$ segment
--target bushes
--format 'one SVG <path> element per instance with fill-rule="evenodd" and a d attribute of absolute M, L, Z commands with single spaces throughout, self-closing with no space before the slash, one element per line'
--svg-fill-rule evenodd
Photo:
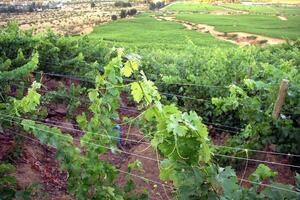
<path fill-rule="evenodd" d="M 4 28 L 0 31 L 0 61 L 12 60 L 11 66 L 10 64 L 8 69 L 12 70 L 19 67 L 28 62 L 28 60 L 34 52 L 34 50 L 38 52 L 39 56 L 39 69 L 48 72 L 62 73 L 76 75 L 84 76 L 84 75 L 102 67 L 109 58 L 109 54 L 110 50 L 101 43 L 93 44 L 95 43 L 85 38 L 83 38 L 77 41 L 73 41 L 66 37 L 62 37 L 50 32 L 46 33 L 42 38 L 34 37 L 30 31 L 20 31 L 16 24 L 9 24 L 8 27 Z M 19 57 L 17 60 L 15 56 Z M 96 59 L 97 64 L 94 63 Z"/>
<path fill-rule="evenodd" d="M 91 2 L 91 8 L 94 8 L 96 6 L 95 2 Z"/>
<path fill-rule="evenodd" d="M 114 6 L 115 4 L 115 7 L 131 7 L 132 6 L 131 3 L 122 1 L 119 1 L 115 2 Z"/>
<path fill-rule="evenodd" d="M 136 14 L 137 14 L 137 10 L 134 8 L 127 11 L 128 16 L 129 15 L 132 16 Z"/>
<path fill-rule="evenodd" d="M 149 5 L 149 9 L 152 10 L 159 9 L 165 6 L 164 2 L 159 2 L 155 3 L 151 2 Z"/>
<path fill-rule="evenodd" d="M 280 46 L 272 46 L 265 48 L 234 48 L 225 50 L 217 48 L 203 48 L 195 46 L 189 46 L 185 51 L 178 53 L 156 50 L 152 52 L 147 51 L 141 53 L 143 60 L 143 71 L 147 74 L 150 79 L 167 83 L 159 85 L 159 91 L 166 93 L 171 93 L 190 97 L 188 98 L 180 98 L 169 96 L 166 98 L 189 110 L 196 110 L 205 121 L 222 124 L 226 126 L 235 127 L 239 127 L 246 130 L 238 133 L 241 137 L 235 137 L 232 143 L 236 146 L 248 143 L 248 148 L 257 149 L 263 148 L 267 144 L 271 143 L 276 145 L 276 150 L 282 152 L 299 154 L 300 150 L 299 134 L 300 130 L 300 121 L 298 120 L 300 115 L 300 96 L 299 92 L 300 86 L 299 63 L 300 49 L 300 45 L 296 43 L 292 45 L 287 44 Z M 288 95 L 286 96 L 285 103 L 281 118 L 275 121 L 271 118 L 270 113 L 277 94 L 280 81 L 287 76 L 294 86 L 289 87 Z M 239 86 L 245 95 L 234 98 L 227 87 L 232 84 Z M 214 97 L 218 97 L 220 100 L 212 102 L 210 101 Z M 187 87 L 183 84 L 192 84 Z M 196 101 L 201 98 L 205 101 Z M 233 131 L 231 128 L 227 131 Z M 233 146 L 229 144 L 225 146 Z"/>
<path fill-rule="evenodd" d="M 115 21 L 115 19 L 116 21 L 118 17 L 117 16 L 117 15 L 113 15 L 112 14 L 111 19 Z"/>
<path fill-rule="evenodd" d="M 133 8 L 134 9 L 127 10 L 129 11 L 123 10 L 121 10 L 120 17 L 121 18 L 127 18 L 125 17 L 129 15 L 130 16 L 131 16 L 135 15 L 137 12 L 137 10 Z M 114 18 L 113 20 L 115 20 Z"/>
<path fill-rule="evenodd" d="M 125 10 L 121 10 L 120 17 L 121 18 L 125 18 L 127 15 L 127 11 Z"/>
<path fill-rule="evenodd" d="M 156 8 L 156 4 L 152 2 L 149 4 L 149 9 L 151 10 L 155 10 Z"/>
<path fill-rule="evenodd" d="M 164 5 L 164 2 L 157 2 L 156 4 L 156 8 L 159 9 L 163 7 L 164 7 L 165 3 Z"/>

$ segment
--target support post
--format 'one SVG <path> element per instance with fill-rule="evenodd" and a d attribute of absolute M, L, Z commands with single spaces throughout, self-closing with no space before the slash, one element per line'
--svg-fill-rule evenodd
<path fill-rule="evenodd" d="M 287 94 L 288 86 L 289 81 L 285 79 L 284 78 L 281 82 L 278 94 L 277 99 L 274 106 L 272 114 L 273 118 L 277 119 L 278 118 L 281 111 L 282 107 L 284 103 L 286 94 Z"/>

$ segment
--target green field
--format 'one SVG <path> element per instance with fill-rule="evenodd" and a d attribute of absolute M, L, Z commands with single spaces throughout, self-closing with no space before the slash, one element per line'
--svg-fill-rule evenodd
<path fill-rule="evenodd" d="M 248 5 L 228 3 L 229 4 L 224 4 L 223 7 L 236 10 L 247 11 L 251 13 L 268 14 L 272 14 L 291 15 L 300 15 L 300 7 L 294 6 L 289 7 L 283 6 L 278 6 L 274 5 L 270 6 L 264 5 L 266 6 L 255 5 L 251 5 L 253 6 Z"/>
<path fill-rule="evenodd" d="M 219 10 L 225 10 L 225 8 L 206 3 L 199 3 L 183 2 L 179 2 L 181 3 L 176 3 L 169 5 L 171 6 L 166 7 L 166 10 L 175 11 L 193 11 L 205 12 Z"/>
<path fill-rule="evenodd" d="M 287 15 L 300 15 L 300 6 L 291 6 L 267 5 L 247 5 L 234 3 L 230 3 L 219 5 L 219 6 L 206 3 L 199 3 L 183 2 L 179 2 L 177 3 L 171 4 L 170 6 L 166 7 L 166 10 L 182 12 L 189 12 L 187 11 L 194 12 L 207 12 L 221 10 L 229 10 L 246 11 L 251 13 L 252 14 L 258 14 Z"/>
<path fill-rule="evenodd" d="M 113 44 L 127 48 L 135 48 L 133 47 L 141 48 L 154 49 L 158 48 L 160 49 L 164 48 L 175 49 L 184 49 L 189 40 L 198 46 L 211 47 L 226 47 L 235 46 L 227 42 L 224 42 L 214 38 L 214 37 L 207 33 L 200 33 L 192 30 L 188 30 L 183 26 L 177 23 L 173 22 L 159 21 L 148 15 L 144 14 L 138 16 L 133 19 L 127 19 L 115 21 L 101 26 L 96 27 L 93 32 L 88 36 L 91 38 L 97 40 L 101 38 L 105 41 Z"/>
<path fill-rule="evenodd" d="M 299 11 L 300 7 L 266 6 L 248 6 L 240 4 L 225 4 L 218 6 L 212 4 L 204 3 L 178 2 L 167 6 L 164 10 L 173 11 L 209 12 L 211 11 L 232 9 L 248 11 L 252 14 L 234 15 L 219 15 L 195 13 L 180 13 L 173 15 L 178 19 L 187 21 L 215 26 L 216 30 L 223 32 L 244 32 L 278 38 L 296 40 L 300 37 L 300 16 L 291 16 Z M 176 22 L 164 21 L 159 21 L 154 18 L 154 13 L 150 14 L 148 13 L 135 16 L 133 19 L 124 19 L 115 21 L 96 27 L 89 37 L 96 40 L 102 39 L 107 43 L 115 46 L 119 46 L 127 48 L 142 49 L 175 49 L 177 50 L 184 49 L 189 40 L 198 46 L 209 47 L 225 47 L 234 46 L 233 44 L 216 39 L 208 33 L 202 33 L 192 30 L 188 30 L 182 25 Z M 288 13 L 287 20 L 281 20 L 275 15 L 279 13 Z M 272 15 L 262 15 L 257 13 L 268 13 Z"/>
<path fill-rule="evenodd" d="M 283 21 L 279 19 L 275 16 L 253 15 L 238 15 L 240 16 L 232 15 L 225 15 L 193 14 L 178 14 L 176 17 L 179 19 L 188 21 L 196 23 L 201 23 L 210 25 L 215 26 L 216 30 L 224 32 L 245 32 L 267 36 L 286 39 L 291 39 L 295 40 L 300 38 L 300 16 L 290 16 L 287 21 Z"/>

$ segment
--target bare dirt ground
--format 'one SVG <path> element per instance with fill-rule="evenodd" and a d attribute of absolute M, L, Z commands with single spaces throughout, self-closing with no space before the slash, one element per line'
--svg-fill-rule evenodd
<path fill-rule="evenodd" d="M 147 9 L 144 4 L 136 5 L 132 7 L 124 8 L 119 8 L 115 7 L 113 3 L 97 3 L 95 8 L 94 6 L 92 9 L 90 3 L 82 3 L 78 4 L 70 4 L 64 5 L 62 9 L 47 10 L 39 12 L 15 13 L 0 13 L 0 27 L 5 25 L 11 21 L 15 21 L 19 24 L 21 29 L 24 30 L 33 29 L 34 33 L 40 33 L 44 32 L 48 29 L 50 29 L 57 33 L 68 35 L 84 35 L 89 33 L 93 31 L 93 27 L 106 23 L 111 21 L 111 15 L 117 15 L 119 19 L 120 10 L 124 9 L 127 10 L 135 8 L 139 11 Z"/>
<path fill-rule="evenodd" d="M 285 21 L 289 20 L 288 19 L 287 17 L 283 16 L 278 16 L 279 19 Z"/>
<path fill-rule="evenodd" d="M 242 32 L 234 32 L 226 33 L 218 31 L 216 31 L 214 26 L 212 26 L 204 24 L 199 24 L 185 21 L 176 19 L 175 17 L 157 16 L 156 19 L 162 21 L 160 20 L 173 21 L 179 23 L 186 27 L 189 30 L 193 30 L 204 33 L 208 33 L 217 38 L 221 40 L 233 43 L 242 46 L 260 44 L 269 44 L 271 45 L 284 43 L 286 41 L 282 39 L 281 39 L 264 36 L 259 35 L 250 33 Z"/>

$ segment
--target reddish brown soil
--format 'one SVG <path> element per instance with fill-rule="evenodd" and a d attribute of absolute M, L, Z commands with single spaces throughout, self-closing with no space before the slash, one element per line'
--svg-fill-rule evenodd
<path fill-rule="evenodd" d="M 21 144 L 16 144 L 11 136 L 14 135 L 14 131 L 5 131 L 5 137 L 1 136 L 0 144 L 1 148 L 0 154 L 1 158 L 12 162 L 16 167 L 16 172 L 11 175 L 16 176 L 17 184 L 18 189 L 25 189 L 33 184 L 37 184 L 32 194 L 34 199 L 59 200 L 65 200 L 72 199 L 71 196 L 67 195 L 66 188 L 66 184 L 67 174 L 59 170 L 59 163 L 55 159 L 55 150 L 39 143 L 40 142 L 35 141 L 36 139 L 25 133 L 20 133 L 20 134 L 28 136 L 22 140 Z M 16 149 L 14 148 L 21 148 L 22 150 L 20 155 L 15 155 L 11 153 Z M 3 155 L 7 156 L 9 157 L 4 158 Z"/>

